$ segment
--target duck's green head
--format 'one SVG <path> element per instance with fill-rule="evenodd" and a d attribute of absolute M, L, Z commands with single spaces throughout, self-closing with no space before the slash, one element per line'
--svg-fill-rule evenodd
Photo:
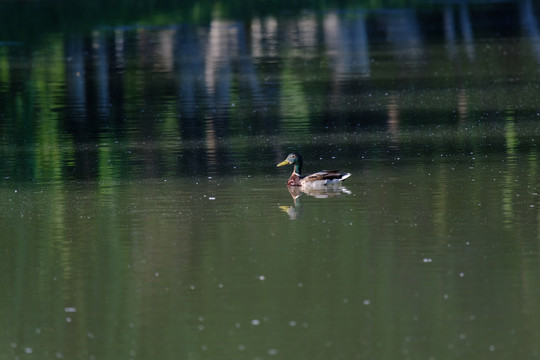
<path fill-rule="evenodd" d="M 277 164 L 278 167 L 281 166 L 289 164 L 294 165 L 294 172 L 300 175 L 301 174 L 302 164 L 303 163 L 302 156 L 299 154 L 294 152 L 290 154 L 289 154 L 287 158 L 283 161 L 281 163 Z"/>

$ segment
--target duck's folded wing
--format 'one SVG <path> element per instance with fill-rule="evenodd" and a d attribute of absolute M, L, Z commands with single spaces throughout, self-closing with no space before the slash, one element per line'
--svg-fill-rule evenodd
<path fill-rule="evenodd" d="M 306 176 L 304 181 L 309 181 L 309 182 L 313 181 L 322 180 L 332 180 L 336 179 L 339 180 L 343 180 L 349 177 L 350 175 L 349 173 L 345 173 L 341 171 L 337 170 L 332 170 L 330 171 L 323 171 L 319 172 Z"/>

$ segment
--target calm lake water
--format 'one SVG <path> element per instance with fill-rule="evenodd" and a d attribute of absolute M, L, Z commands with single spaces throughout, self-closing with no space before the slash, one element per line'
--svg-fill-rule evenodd
<path fill-rule="evenodd" d="M 168 8 L 127 19 L 115 15 L 78 26 L 71 21 L 55 23 L 58 3 L 1 4 L 19 11 L 21 20 L 43 14 L 25 33 L 14 18 L 0 26 L 0 103 L 0 359 L 531 359 L 540 357 L 540 146 L 540 9 L 529 1 L 424 6 L 413 8 L 343 8 L 270 11 L 235 17 L 219 7 L 189 22 Z M 305 173 L 338 168 L 353 173 L 341 188 L 306 193 L 285 185 L 292 168 L 275 168 L 292 151 L 303 153 Z"/>

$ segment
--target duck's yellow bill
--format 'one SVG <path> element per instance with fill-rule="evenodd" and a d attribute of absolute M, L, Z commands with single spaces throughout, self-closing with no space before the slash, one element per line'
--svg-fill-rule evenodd
<path fill-rule="evenodd" d="M 281 163 L 277 164 L 277 168 L 278 167 L 289 164 L 290 163 L 286 160 L 282 161 Z"/>

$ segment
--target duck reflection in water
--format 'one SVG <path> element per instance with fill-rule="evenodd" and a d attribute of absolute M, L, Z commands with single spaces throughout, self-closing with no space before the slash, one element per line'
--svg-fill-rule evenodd
<path fill-rule="evenodd" d="M 343 193 L 352 194 L 349 190 L 342 186 L 342 182 L 352 174 L 337 170 L 327 171 L 325 170 L 306 176 L 301 175 L 303 160 L 301 155 L 297 153 L 291 153 L 285 160 L 277 165 L 277 167 L 290 164 L 294 166 L 293 171 L 287 183 L 288 190 L 292 197 L 294 202 L 294 206 L 280 206 L 280 208 L 288 214 L 291 219 L 296 219 L 302 214 L 302 206 L 300 200 L 301 194 L 306 194 L 320 199 L 339 196 Z"/>
<path fill-rule="evenodd" d="M 287 213 L 290 219 L 294 220 L 300 217 L 303 211 L 303 207 L 300 199 L 304 194 L 320 199 L 325 199 L 342 195 L 343 193 L 347 194 L 351 194 L 353 193 L 342 185 L 333 186 L 314 189 L 315 188 L 306 188 L 298 186 L 286 186 L 294 202 L 294 206 L 279 206 L 280 209 Z"/>

